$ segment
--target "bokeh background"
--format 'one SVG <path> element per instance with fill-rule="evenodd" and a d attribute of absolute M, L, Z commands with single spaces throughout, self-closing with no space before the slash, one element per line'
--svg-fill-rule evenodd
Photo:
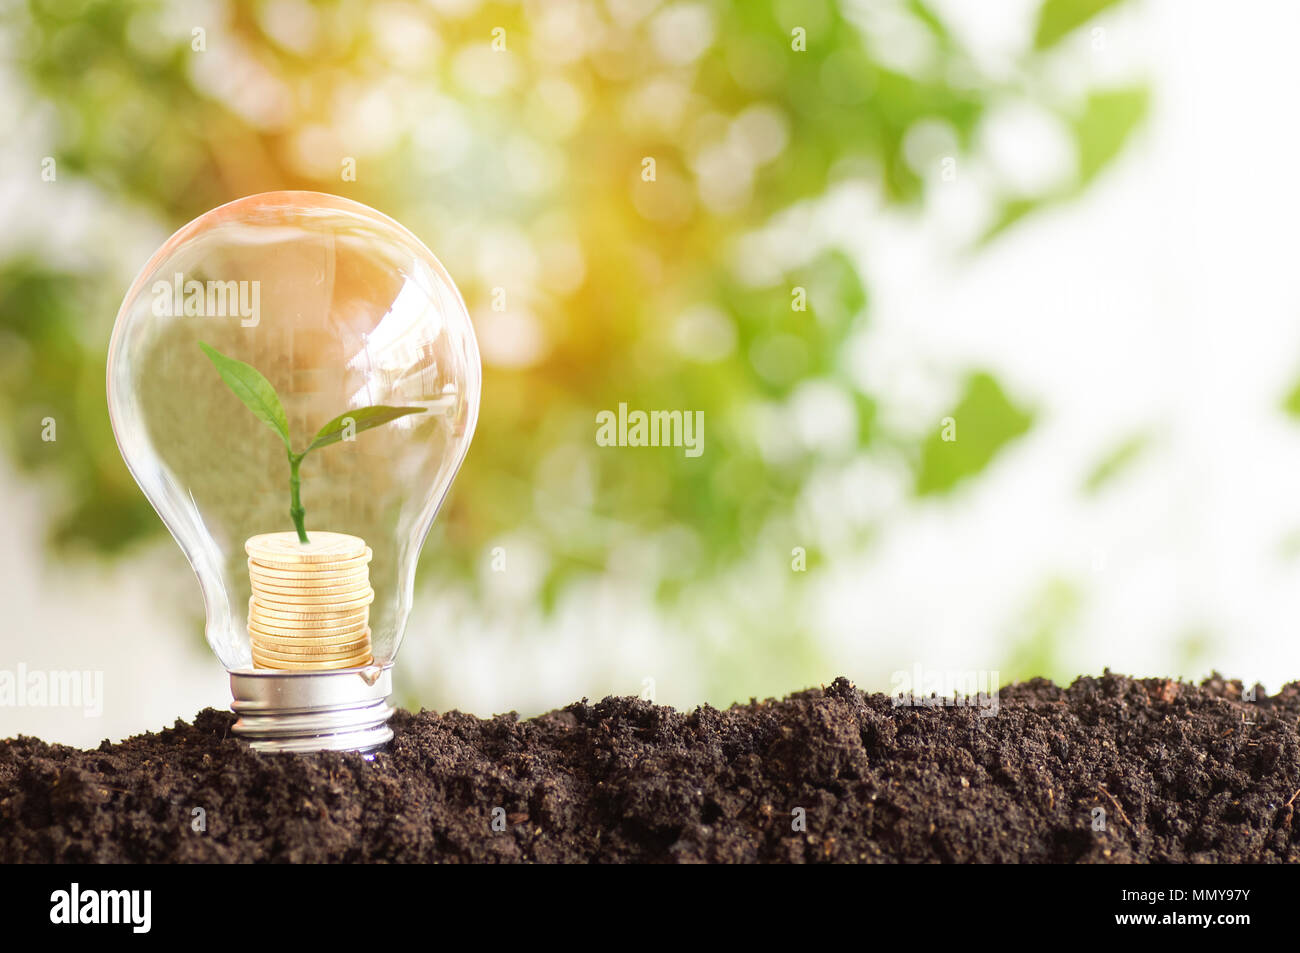
<path fill-rule="evenodd" d="M 1300 673 L 1300 420 L 1300 306 L 1290 225 L 1300 204 L 1290 99 L 1300 68 L 1288 47 L 1300 11 L 1254 2 L 1211 9 L 1175 0 L 863 0 L 435 2 L 4 2 L 0 15 L 0 667 L 104 671 L 105 713 L 0 707 L 0 730 L 84 745 L 156 727 L 230 700 L 224 672 L 203 643 L 199 586 L 120 461 L 104 408 L 104 356 L 113 318 L 134 273 L 173 230 L 209 208 L 243 195 L 285 187 L 333 192 L 375 206 L 419 234 L 456 278 L 473 314 L 485 364 L 484 400 L 475 444 L 423 554 L 420 591 L 397 671 L 404 705 L 531 714 L 586 696 L 645 693 L 679 708 L 780 694 L 844 674 L 877 691 L 911 666 L 1064 679 L 1109 667 L 1141 674 L 1200 676 L 1213 668 L 1274 688 Z M 705 452 L 597 447 L 594 415 L 618 407 L 704 411 Z"/>

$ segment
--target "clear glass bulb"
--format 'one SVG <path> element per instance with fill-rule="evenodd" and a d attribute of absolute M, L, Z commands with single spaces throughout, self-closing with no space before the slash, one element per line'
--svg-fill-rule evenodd
<path fill-rule="evenodd" d="M 194 567 L 206 602 L 206 639 L 231 674 L 239 710 L 238 673 L 259 675 L 281 695 L 307 692 L 306 708 L 339 704 L 340 683 L 311 674 L 269 673 L 254 666 L 248 628 L 251 585 L 246 541 L 259 534 L 295 531 L 290 512 L 290 467 L 284 442 L 218 372 L 199 343 L 259 371 L 279 395 L 294 452 L 303 450 L 326 422 L 355 409 L 383 405 L 407 409 L 405 415 L 368 430 L 358 429 L 302 458 L 300 474 L 304 529 L 359 536 L 370 548 L 370 630 L 374 664 L 360 674 L 369 680 L 392 663 L 408 621 L 420 548 L 468 449 L 476 424 L 481 385 L 480 355 L 465 304 L 451 279 L 432 253 L 404 227 L 364 205 L 334 196 L 307 192 L 273 192 L 244 198 L 211 211 L 178 230 L 153 256 L 131 285 L 115 321 L 107 367 L 108 406 L 118 444 L 130 470 Z"/>

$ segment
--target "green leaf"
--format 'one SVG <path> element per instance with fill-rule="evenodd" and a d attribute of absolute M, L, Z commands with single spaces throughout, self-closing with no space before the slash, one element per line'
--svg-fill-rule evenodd
<path fill-rule="evenodd" d="M 1081 113 L 1069 118 L 1077 156 L 1077 178 L 1069 185 L 1046 194 L 1025 199 L 1014 199 L 1006 201 L 994 223 L 978 240 L 978 245 L 986 244 L 1007 230 L 1029 214 L 1078 196 L 1105 167 L 1116 158 L 1147 113 L 1148 92 L 1140 87 L 1108 90 L 1090 95 Z"/>
<path fill-rule="evenodd" d="M 1120 0 L 1046 0 L 1039 12 L 1034 44 L 1036 49 L 1044 50 L 1054 45 L 1067 35 L 1106 9 L 1116 4 Z"/>
<path fill-rule="evenodd" d="M 406 415 L 425 412 L 425 408 L 376 405 L 348 411 L 331 420 L 319 430 L 303 454 L 342 440 L 348 432 L 349 423 L 353 434 L 378 427 Z"/>
<path fill-rule="evenodd" d="M 1079 189 L 1090 182 L 1121 150 L 1128 138 L 1146 114 L 1148 99 L 1147 91 L 1139 87 L 1109 90 L 1089 96 L 1084 113 L 1073 122 L 1078 152 Z"/>
<path fill-rule="evenodd" d="M 828 329 L 847 330 L 853 320 L 867 305 L 867 294 L 857 269 L 850 258 L 841 251 L 835 250 L 822 255 L 801 272 L 799 277 L 807 286 L 811 310 Z"/>
<path fill-rule="evenodd" d="M 1008 680 L 1015 681 L 1038 677 L 1039 673 L 1045 672 L 1056 678 L 1068 677 L 1066 649 L 1070 642 L 1071 631 L 1077 623 L 1084 601 L 1078 584 L 1059 576 L 1052 576 L 1040 585 L 1026 608 L 1017 628 L 1021 631 L 1011 649 L 1006 665 Z"/>
<path fill-rule="evenodd" d="M 1033 419 L 1033 414 L 1014 405 L 993 377 L 986 373 L 975 373 L 967 380 L 965 393 L 943 424 L 935 430 L 923 445 L 916 489 L 918 495 L 947 493 L 958 483 L 981 472 L 1004 446 L 1030 429 Z"/>
<path fill-rule="evenodd" d="M 224 355 L 202 341 L 199 346 L 212 362 L 223 380 L 234 394 L 261 420 L 273 429 L 281 438 L 287 449 L 291 450 L 289 429 L 286 415 L 275 389 L 266 378 L 251 365 Z"/>
<path fill-rule="evenodd" d="M 945 42 L 950 39 L 950 33 L 942 19 L 925 3 L 920 0 L 908 0 L 907 7 L 910 13 L 918 20 L 925 25 L 936 38 Z"/>
<path fill-rule="evenodd" d="M 1150 438 L 1147 434 L 1136 434 L 1123 441 L 1100 460 L 1085 480 L 1083 490 L 1089 494 L 1093 494 L 1115 479 L 1118 475 L 1140 457 L 1143 452 L 1149 446 Z"/>
<path fill-rule="evenodd" d="M 1300 380 L 1298 380 L 1286 397 L 1283 403 L 1283 409 L 1289 416 L 1300 419 Z"/>
<path fill-rule="evenodd" d="M 1031 199 L 1009 199 L 1002 204 L 1001 211 L 987 231 L 978 239 L 977 244 L 981 246 L 990 242 L 1012 227 L 1028 215 L 1053 201 L 1053 198 L 1033 198 Z"/>

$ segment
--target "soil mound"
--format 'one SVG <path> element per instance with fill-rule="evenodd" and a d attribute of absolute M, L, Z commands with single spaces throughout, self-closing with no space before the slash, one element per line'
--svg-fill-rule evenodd
<path fill-rule="evenodd" d="M 368 762 L 358 755 L 258 755 L 230 737 L 232 714 L 206 709 L 189 723 L 85 752 L 24 737 L 0 742 L 0 862 L 500 862 L 920 862 L 1263 862 L 1300 860 L 1300 682 L 1246 701 L 1240 684 L 1215 676 L 1200 685 L 1106 674 L 1061 688 L 1041 679 L 1004 688 L 996 715 L 959 707 L 896 707 L 886 695 L 864 695 L 845 679 L 775 700 L 683 713 L 628 697 L 583 702 L 525 721 L 510 713 L 485 720 L 457 712 L 397 713 L 391 747 Z"/>

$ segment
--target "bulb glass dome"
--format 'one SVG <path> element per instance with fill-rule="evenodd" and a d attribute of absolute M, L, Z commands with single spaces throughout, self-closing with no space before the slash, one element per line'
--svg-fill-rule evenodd
<path fill-rule="evenodd" d="M 369 618 L 374 663 L 391 663 L 409 621 L 419 549 L 468 450 L 475 426 L 481 385 L 480 357 L 466 306 L 451 279 L 433 254 L 405 228 L 370 208 L 338 197 L 308 192 L 276 192 L 248 197 L 209 212 L 182 228 L 160 248 L 133 282 L 116 319 L 108 359 L 108 406 L 119 445 L 131 471 L 188 558 L 199 579 L 206 606 L 206 639 L 231 672 L 253 670 L 248 628 L 251 583 L 245 543 L 260 534 L 291 531 L 289 469 L 284 442 L 218 372 L 199 343 L 258 370 L 280 397 L 293 451 L 302 451 L 326 423 L 352 410 L 383 405 L 406 409 L 405 415 L 363 432 L 350 433 L 302 458 L 300 477 L 306 532 L 349 534 L 370 546 L 369 582 L 375 592 Z"/>

